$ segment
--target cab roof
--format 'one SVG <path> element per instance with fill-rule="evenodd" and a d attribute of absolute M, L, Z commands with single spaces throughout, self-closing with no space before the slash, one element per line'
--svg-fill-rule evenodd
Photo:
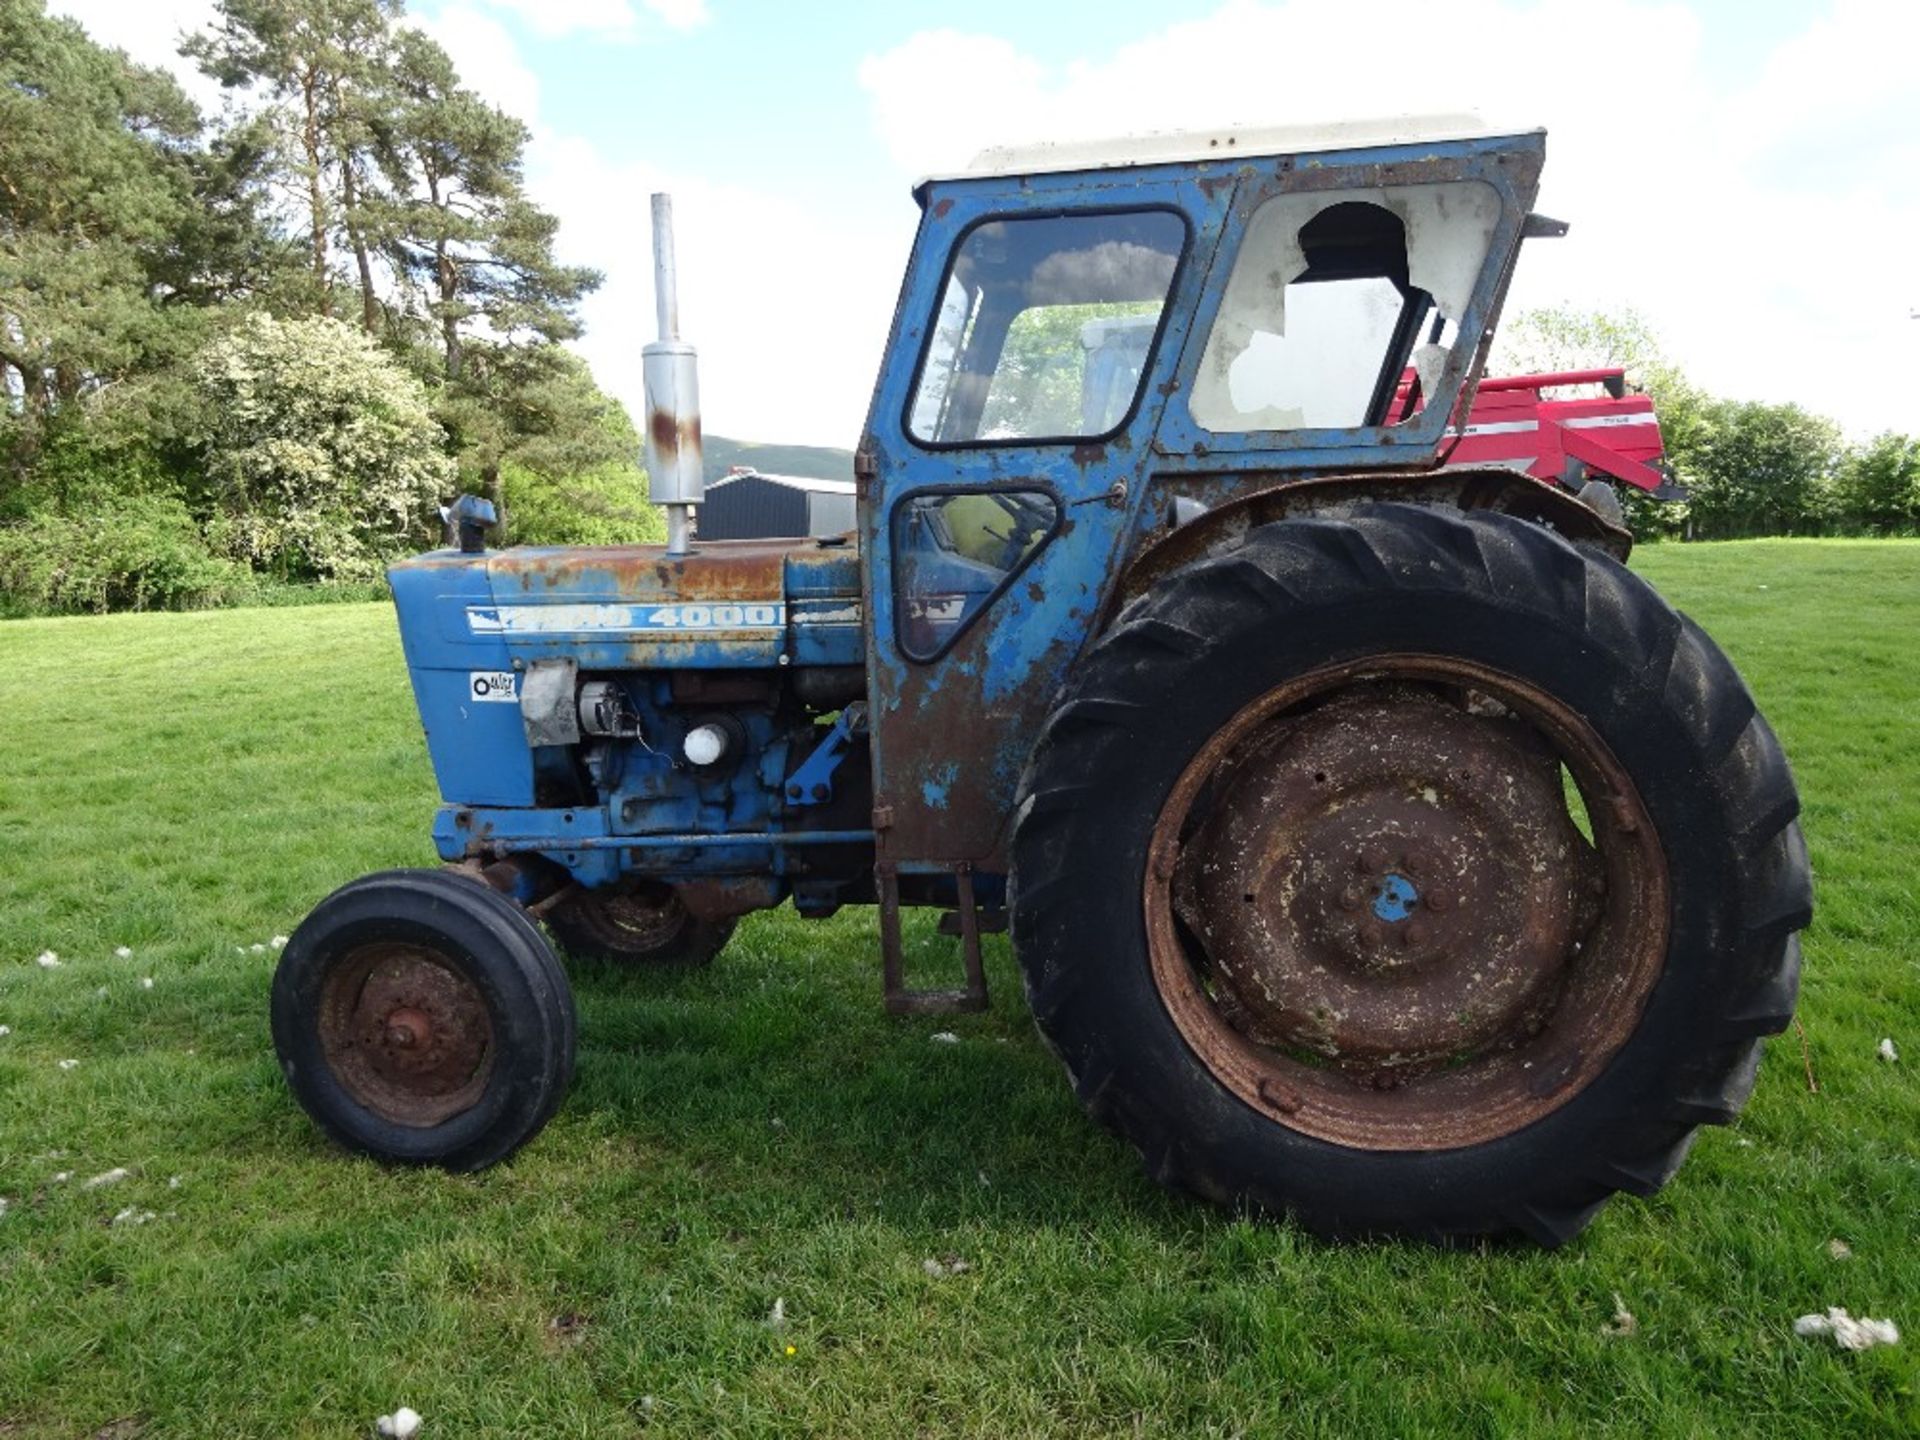
<path fill-rule="evenodd" d="M 1545 133 L 1490 125 L 1473 113 L 1408 115 L 1277 126 L 1232 126 L 1208 130 L 1149 132 L 1105 139 L 1043 141 L 985 148 L 963 169 L 928 176 L 915 186 L 916 192 L 936 181 L 1109 169 L 1183 162 L 1283 156 Z"/>

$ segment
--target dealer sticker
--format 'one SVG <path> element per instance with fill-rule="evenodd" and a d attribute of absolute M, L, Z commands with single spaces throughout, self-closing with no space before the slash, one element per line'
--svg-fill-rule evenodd
<path fill-rule="evenodd" d="M 470 671 L 470 693 L 473 700 L 480 702 L 517 703 L 516 683 L 517 677 L 513 671 Z"/>

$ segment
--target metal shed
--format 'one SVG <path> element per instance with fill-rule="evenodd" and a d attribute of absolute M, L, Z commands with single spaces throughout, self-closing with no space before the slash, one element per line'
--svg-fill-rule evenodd
<path fill-rule="evenodd" d="M 837 535 L 855 528 L 855 489 L 853 481 L 764 474 L 750 468 L 739 467 L 708 486 L 698 522 L 698 533 L 706 539 L 735 539 Z"/>

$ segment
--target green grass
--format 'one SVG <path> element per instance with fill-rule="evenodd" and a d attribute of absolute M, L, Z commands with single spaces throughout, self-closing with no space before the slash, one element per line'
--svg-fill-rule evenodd
<path fill-rule="evenodd" d="M 753 919 L 708 973 L 582 975 L 579 1080 L 555 1124 L 513 1164 L 474 1178 L 387 1171 L 329 1149 L 288 1097 L 269 1049 L 265 943 L 335 885 L 379 866 L 428 863 L 432 787 L 388 610 L 373 606 L 21 622 L 0 627 L 0 1017 L 0 1301 L 0 1436 L 356 1436 L 401 1402 L 426 1415 L 428 1436 L 1091 1435 L 1879 1435 L 1920 1432 L 1920 1123 L 1920 665 L 1920 544 L 1760 542 L 1644 550 L 1640 566 L 1723 641 L 1747 675 L 1796 762 L 1819 882 L 1801 1009 L 1821 1092 L 1809 1094 L 1796 1035 L 1775 1043 L 1742 1126 L 1704 1134 L 1679 1178 L 1653 1202 L 1620 1199 L 1567 1251 L 1324 1245 L 1283 1224 L 1244 1222 L 1158 1192 L 1125 1149 L 1084 1120 L 1030 1024 L 1004 942 L 989 952 L 994 1009 L 956 1022 L 884 1018 L 870 913 L 809 926 L 784 913 Z M 1852 1356 L 1790 1334 L 1792 1317 L 1832 1305 L 1899 1321 L 1904 1345 Z M 1634 1336 L 1604 1335 L 1616 1291 L 1640 1322 Z M 133 1178 L 91 1191 L 76 1182 L 119 1165 Z M 935 1279 L 922 1261 L 952 1254 L 972 1268 Z M 1898 1067 L 1873 1058 L 1883 1034 L 1906 1046 Z M 127 1207 L 157 1214 L 140 1227 L 107 1223 Z M 790 1319 L 777 1334 L 763 1322 L 778 1298 Z"/>

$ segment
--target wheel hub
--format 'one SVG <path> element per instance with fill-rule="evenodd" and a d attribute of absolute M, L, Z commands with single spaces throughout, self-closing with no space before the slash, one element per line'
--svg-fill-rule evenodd
<path fill-rule="evenodd" d="M 361 1104 L 394 1123 L 420 1127 L 436 1125 L 476 1103 L 490 1073 L 494 1050 L 491 1018 L 482 992 L 443 957 L 425 948 L 399 944 L 366 946 L 343 958 L 326 982 L 321 1007 L 321 1036 L 329 1065 L 341 1086 Z"/>
<path fill-rule="evenodd" d="M 1363 687 L 1299 718 L 1215 784 L 1212 814 L 1185 848 L 1175 884 L 1175 906 L 1210 958 L 1223 1007 L 1241 1032 L 1267 1046 L 1306 1050 L 1341 1065 L 1371 1069 L 1416 1067 L 1465 1058 L 1533 1024 L 1590 914 L 1579 903 L 1594 876 L 1593 855 L 1567 817 L 1557 759 L 1523 727 L 1473 716 L 1414 686 Z"/>
<path fill-rule="evenodd" d="M 1599 1072 L 1633 1026 L 1665 954 L 1665 867 L 1652 826 L 1621 769 L 1584 723 L 1539 691 L 1461 661 L 1409 655 L 1302 676 L 1249 706 L 1198 753 L 1168 799 L 1151 843 L 1147 915 L 1156 983 L 1181 1030 L 1225 1083 L 1276 1119 L 1325 1139 L 1371 1148 L 1437 1148 L 1507 1131 L 1556 1107 Z M 1591 816 L 1593 843 L 1572 816 L 1589 792 L 1603 797 Z"/>

